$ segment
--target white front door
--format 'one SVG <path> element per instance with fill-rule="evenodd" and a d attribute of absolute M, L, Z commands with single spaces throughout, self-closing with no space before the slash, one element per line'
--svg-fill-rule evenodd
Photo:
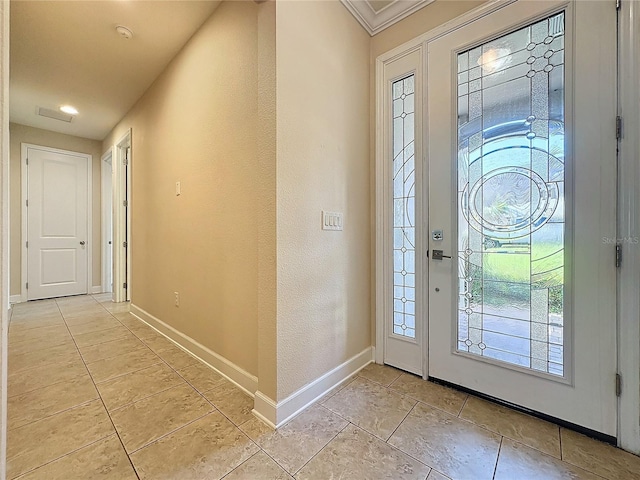
<path fill-rule="evenodd" d="M 27 146 L 25 163 L 26 175 L 26 214 L 27 242 L 26 246 L 27 258 L 26 267 L 27 299 L 30 300 L 88 293 L 88 202 L 89 168 L 90 156 L 33 146 Z"/>
<path fill-rule="evenodd" d="M 427 86 L 430 229 L 444 231 L 443 241 L 431 241 L 429 249 L 443 250 L 450 258 L 429 260 L 429 375 L 608 435 L 616 436 L 616 313 L 615 309 L 616 155 L 615 123 L 616 111 L 616 11 L 612 2 L 521 2 L 511 4 L 428 44 Z"/>

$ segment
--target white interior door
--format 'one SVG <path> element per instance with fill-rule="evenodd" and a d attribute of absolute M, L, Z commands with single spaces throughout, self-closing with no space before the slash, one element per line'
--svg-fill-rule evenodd
<path fill-rule="evenodd" d="M 525 2 L 516 2 L 428 44 L 428 133 L 431 207 L 428 215 L 431 228 L 445 230 L 444 242 L 431 242 L 431 248 L 443 249 L 452 259 L 429 260 L 429 375 L 612 436 L 616 436 L 615 355 L 616 324 L 615 217 L 616 188 L 615 89 L 616 28 L 615 5 L 610 2 Z"/>
<path fill-rule="evenodd" d="M 27 300 L 65 296 L 88 293 L 88 170 L 90 156 L 29 146 L 26 150 L 26 181 L 27 249 Z"/>

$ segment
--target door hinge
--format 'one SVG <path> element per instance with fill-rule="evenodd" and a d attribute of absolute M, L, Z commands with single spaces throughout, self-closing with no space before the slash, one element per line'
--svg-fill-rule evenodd
<path fill-rule="evenodd" d="M 616 0 L 616 10 L 619 10 L 621 7 L 621 0 Z"/>
<path fill-rule="evenodd" d="M 26 248 L 28 248 L 28 241 L 26 241 L 25 244 Z"/>
<path fill-rule="evenodd" d="M 28 161 L 28 157 L 24 160 L 26 160 L 26 164 L 28 167 L 29 162 Z"/>
<path fill-rule="evenodd" d="M 28 291 L 29 286 L 28 282 L 26 282 L 25 287 Z"/>
<path fill-rule="evenodd" d="M 123 283 L 123 288 L 126 289 L 127 289 L 127 283 Z"/>
<path fill-rule="evenodd" d="M 616 267 L 621 267 L 622 259 L 622 246 L 619 242 L 617 245 L 616 243 Z"/>
<path fill-rule="evenodd" d="M 617 116 L 616 119 L 616 139 L 618 139 L 618 140 L 622 138 L 622 133 L 623 123 L 622 118 L 621 116 Z"/>
<path fill-rule="evenodd" d="M 28 199 L 25 201 L 26 207 L 28 207 L 29 206 Z"/>
<path fill-rule="evenodd" d="M 126 200 L 123 201 L 123 206 L 126 207 L 128 206 L 128 201 Z"/>
<path fill-rule="evenodd" d="M 616 396 L 619 397 L 621 396 L 622 390 L 622 379 L 620 374 L 616 373 L 615 382 L 615 386 Z"/>
<path fill-rule="evenodd" d="M 123 247 L 126 248 L 128 247 L 128 244 L 125 240 L 123 243 Z"/>

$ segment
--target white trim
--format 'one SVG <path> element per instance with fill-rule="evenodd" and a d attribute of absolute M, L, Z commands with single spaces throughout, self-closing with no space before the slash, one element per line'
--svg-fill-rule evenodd
<path fill-rule="evenodd" d="M 415 0 L 411 2 L 397 0 L 386 6 L 376 12 L 367 1 L 357 0 L 341 0 L 341 2 L 371 36 L 376 34 L 398 22 L 433 2 L 435 0 Z"/>
<path fill-rule="evenodd" d="M 26 283 L 28 280 L 28 254 L 26 246 L 26 241 L 28 241 L 28 210 L 26 206 L 26 202 L 28 195 L 28 170 L 26 162 L 28 148 L 54 153 L 78 157 L 86 159 L 87 163 L 87 236 L 86 242 L 87 252 L 87 280 L 86 295 L 91 292 L 93 277 L 92 267 L 93 263 L 93 188 L 93 156 L 90 154 L 27 143 L 21 143 L 21 224 L 22 228 L 21 247 L 21 296 L 22 302 L 28 301 L 28 293 L 26 287 Z"/>
<path fill-rule="evenodd" d="M 397 56 L 405 54 L 406 52 L 419 46 L 420 44 L 432 41 L 453 31 L 463 27 L 508 5 L 518 0 L 490 0 L 480 6 L 461 15 L 400 45 L 393 49 L 377 57 L 376 62 L 387 63 Z M 376 77 L 376 88 L 380 87 L 378 79 Z"/>
<path fill-rule="evenodd" d="M 11 295 L 9 298 L 9 303 L 11 304 L 22 303 L 22 296 L 19 294 L 15 295 Z"/>
<path fill-rule="evenodd" d="M 130 309 L 130 313 L 154 329 L 167 338 L 179 347 L 199 360 L 233 383 L 246 393 L 253 397 L 257 389 L 258 381 L 257 377 L 247 372 L 227 359 L 209 349 L 205 346 L 137 306 L 132 304 Z"/>
<path fill-rule="evenodd" d="M 103 287 L 100 285 L 96 286 L 92 286 L 91 289 L 90 294 L 98 294 L 103 293 Z"/>
<path fill-rule="evenodd" d="M 108 245 L 105 241 L 105 232 L 107 228 L 109 214 L 111 217 L 111 230 L 113 233 L 113 187 L 109 190 L 104 187 L 106 186 L 105 171 L 109 170 L 104 164 L 110 165 L 111 175 L 111 186 L 113 182 L 113 147 L 111 147 L 101 156 L 101 271 L 102 285 L 106 292 L 111 292 L 110 285 L 113 281 L 113 255 L 111 264 L 108 264 L 107 257 Z M 111 271 L 111 282 L 109 280 L 108 271 Z M 111 239 L 113 248 L 113 237 Z M 107 208 L 108 205 L 112 208 Z M 111 215 L 109 212 L 111 209 Z"/>
<path fill-rule="evenodd" d="M 132 166 L 132 155 L 130 150 L 127 181 L 127 189 L 124 183 L 124 167 L 123 162 L 126 152 L 126 148 L 132 148 L 132 130 L 128 129 L 126 133 L 118 140 L 114 148 L 114 155 L 112 161 L 114 162 L 112 183 L 113 187 L 113 215 L 112 220 L 113 224 L 113 260 L 114 264 L 113 277 L 113 293 L 115 302 L 123 302 L 131 299 L 131 233 L 130 229 L 131 219 L 131 194 L 130 190 Z M 122 207 L 124 200 L 128 200 L 128 216 Z M 126 257 L 122 251 L 122 245 L 126 241 L 128 246 Z M 124 289 L 123 285 L 126 281 L 128 289 Z M 127 199 L 127 190 L 129 190 Z"/>
<path fill-rule="evenodd" d="M 640 94 L 637 87 L 640 82 L 640 3 L 632 1 L 623 1 L 619 15 L 619 114 L 623 119 L 623 134 L 620 144 L 618 180 L 618 237 L 622 240 L 623 256 L 622 265 L 618 272 L 618 371 L 622 377 L 622 392 L 619 399 L 618 432 L 618 446 L 640 455 L 640 378 L 638 374 L 640 367 L 640 244 L 636 243 L 640 236 L 640 151 Z"/>
<path fill-rule="evenodd" d="M 254 398 L 254 408 L 252 411 L 253 415 L 255 416 L 270 427 L 274 429 L 276 428 L 277 406 L 273 400 L 259 391 L 256 391 Z"/>
<path fill-rule="evenodd" d="M 279 428 L 327 393 L 347 380 L 373 361 L 373 347 L 369 347 L 298 390 L 278 403 L 261 392 L 256 391 L 253 414 L 259 418 L 273 428 Z"/>

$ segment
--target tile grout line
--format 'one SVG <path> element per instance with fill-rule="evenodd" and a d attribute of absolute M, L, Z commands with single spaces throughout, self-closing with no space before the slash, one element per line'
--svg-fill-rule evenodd
<path fill-rule="evenodd" d="M 387 444 L 388 444 L 388 442 L 395 433 L 405 421 L 413 411 L 418 404 L 418 400 L 416 402 L 406 414 L 389 436 L 386 440 L 382 440 Z"/>
<path fill-rule="evenodd" d="M 293 473 L 288 472 L 293 478 L 307 465 L 323 451 L 326 447 L 344 431 L 351 425 L 354 425 L 348 420 L 346 425 L 337 433 L 325 444 L 321 447 L 319 451 L 315 454 L 306 462 L 299 468 Z M 326 410 L 330 411 L 329 409 Z"/>
<path fill-rule="evenodd" d="M 81 450 L 94 445 L 109 438 L 117 436 L 117 432 L 113 432 L 113 433 L 105 437 L 96 440 L 88 444 L 73 450 L 56 458 L 46 462 L 36 467 L 21 473 L 17 477 L 13 477 L 7 480 L 18 480 L 22 478 L 28 474 L 33 472 L 45 466 L 53 463 L 77 452 Z"/>
<path fill-rule="evenodd" d="M 236 470 L 239 468 L 244 464 L 249 461 L 261 452 L 262 452 L 262 450 L 256 443 L 256 445 L 259 450 L 242 462 L 234 467 L 234 468 L 225 474 L 220 478 L 220 480 L 224 480 L 226 478 Z"/>
<path fill-rule="evenodd" d="M 146 366 L 147 367 L 138 368 L 134 370 L 124 373 L 116 375 L 100 381 L 98 382 L 93 381 L 97 385 L 99 385 L 118 378 L 134 373 L 136 373 L 140 371 L 155 365 L 162 363 L 163 362 L 159 362 Z M 110 360 L 114 358 L 117 358 L 117 356 L 113 356 L 115 357 L 111 357 L 107 360 Z M 96 362 L 92 362 L 92 364 L 94 363 L 98 363 Z"/>
<path fill-rule="evenodd" d="M 170 431 L 162 435 L 150 442 L 128 453 L 125 448 L 125 452 L 129 458 L 134 454 L 157 443 L 161 440 L 194 423 L 204 418 L 205 417 L 214 413 L 219 410 L 214 409 L 214 411 L 210 411 Z"/>
<path fill-rule="evenodd" d="M 562 429 L 558 426 L 559 445 L 560 449 L 560 460 L 563 461 L 564 461 L 564 456 L 562 444 Z"/>
<path fill-rule="evenodd" d="M 458 418 L 463 419 L 463 418 L 459 416 L 461 415 L 471 395 L 467 394 L 465 399 L 457 415 L 455 416 Z"/>
<path fill-rule="evenodd" d="M 393 450 L 412 459 L 421 464 L 434 471 L 434 467 L 430 466 L 430 465 L 406 452 L 392 444 L 388 443 L 388 440 L 386 441 L 369 432 L 363 428 L 357 425 L 353 424 L 354 427 L 382 442 Z M 390 439 L 393 434 L 388 438 Z"/>
<path fill-rule="evenodd" d="M 500 443 L 498 451 L 498 454 L 496 458 L 496 462 L 494 467 L 494 471 L 492 477 L 490 478 L 495 479 L 496 474 L 500 456 L 501 451 L 504 438 L 504 436 L 501 436 Z"/>
<path fill-rule="evenodd" d="M 154 393 L 140 398 L 136 400 L 120 406 L 109 411 L 108 412 L 109 414 L 117 412 L 123 409 L 123 408 L 131 406 L 140 401 L 148 399 L 158 394 L 160 394 L 172 389 L 183 385 L 173 385 L 173 386 L 165 388 Z M 155 364 L 154 366 L 160 364 Z M 119 376 L 115 378 L 120 378 Z M 137 372 L 132 372 L 135 373 Z"/>
<path fill-rule="evenodd" d="M 245 420 L 245 421 L 239 425 L 236 425 L 231 418 L 227 415 L 212 401 L 207 398 L 205 394 L 214 391 L 226 385 L 221 384 L 221 385 L 215 387 L 202 393 L 198 392 L 201 396 L 215 408 L 234 426 L 239 429 L 240 425 L 244 425 L 246 423 L 252 419 Z M 232 383 L 225 379 L 225 381 L 231 384 L 235 388 Z"/>
<path fill-rule="evenodd" d="M 141 479 L 129 455 L 128 454 L 121 437 L 120 438 L 120 434 L 116 428 L 112 418 L 106 406 L 98 388 L 92 376 L 89 371 L 89 375 L 99 397 L 101 403 L 108 418 L 125 454 L 132 468 L 134 473 L 138 479 Z M 82 361 L 87 369 L 88 370 L 87 365 L 79 351 L 79 349 L 72 334 L 72 337 Z M 65 319 L 65 323 L 68 329 L 68 326 Z M 64 314 L 60 311 L 63 316 L 64 320 Z"/>

